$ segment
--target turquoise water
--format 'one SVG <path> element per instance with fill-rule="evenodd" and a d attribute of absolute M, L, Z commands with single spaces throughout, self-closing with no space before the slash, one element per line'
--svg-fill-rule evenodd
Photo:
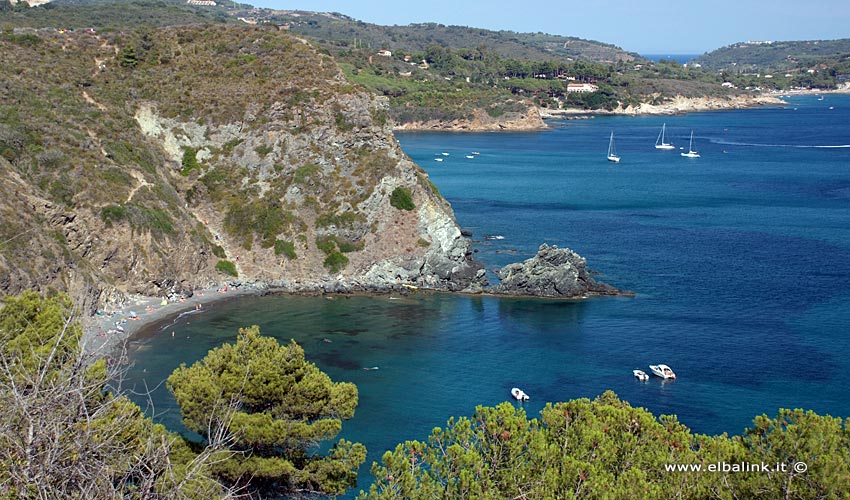
<path fill-rule="evenodd" d="M 553 130 L 531 133 L 465 134 L 404 133 L 398 136 L 405 151 L 427 171 L 444 196 L 451 201 L 460 225 L 472 231 L 477 258 L 491 269 L 531 256 L 541 242 L 570 247 L 586 257 L 600 280 L 637 292 L 635 297 L 560 302 L 428 294 L 409 297 L 270 297 L 241 299 L 214 305 L 201 314 L 186 315 L 173 325 L 153 328 L 134 340 L 127 386 L 156 386 L 181 362 L 192 363 L 212 348 L 233 339 L 239 326 L 259 324 L 264 333 L 303 344 L 309 358 L 336 379 L 357 383 L 361 403 L 354 418 L 344 424 L 343 437 L 365 443 L 370 453 L 360 484 L 368 484 L 368 465 L 401 440 L 422 438 L 452 415 L 469 415 L 476 405 L 493 405 L 509 399 L 509 388 L 519 386 L 532 397 L 525 408 L 535 414 L 545 402 L 597 395 L 610 388 L 622 398 L 657 414 L 677 414 L 681 421 L 699 433 L 740 433 L 758 413 L 774 414 L 779 407 L 800 407 L 838 416 L 850 416 L 850 148 L 850 95 L 829 95 L 821 102 L 813 96 L 797 97 L 786 107 L 662 117 L 614 117 L 552 122 Z M 682 158 L 677 151 L 655 151 L 653 144 L 663 121 L 674 144 L 685 147 L 692 128 L 701 159 Z M 673 383 L 634 381 L 630 370 L 661 362 L 671 365 L 680 377 Z M 179 411 L 161 385 L 152 395 L 156 417 L 174 429 L 179 426 Z M 613 129 L 622 163 L 605 161 L 609 134 Z"/>

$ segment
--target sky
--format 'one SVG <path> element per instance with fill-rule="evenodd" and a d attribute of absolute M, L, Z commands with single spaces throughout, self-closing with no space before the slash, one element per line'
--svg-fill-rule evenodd
<path fill-rule="evenodd" d="M 513 0 L 431 0 L 420 2 L 377 0 L 241 0 L 254 6 L 286 10 L 306 10 L 322 12 L 338 12 L 362 21 L 383 25 L 402 25 L 427 22 L 521 32 L 540 32 L 588 39 L 616 45 L 626 50 L 646 55 L 700 54 L 738 42 L 753 40 L 804 40 L 850 38 L 850 0 L 688 0 L 682 1 L 614 0 L 535 0 L 524 2 Z"/>

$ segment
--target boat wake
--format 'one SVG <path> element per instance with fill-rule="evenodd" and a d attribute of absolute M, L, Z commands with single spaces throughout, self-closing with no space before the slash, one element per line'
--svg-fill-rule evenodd
<path fill-rule="evenodd" d="M 818 149 L 833 149 L 850 148 L 850 144 L 840 145 L 805 145 L 783 144 L 748 143 L 722 140 L 712 140 L 710 141 L 717 144 L 726 145 L 757 147 L 790 148 L 804 148 L 809 149 L 813 148 Z"/>
<path fill-rule="evenodd" d="M 164 331 L 170 328 L 178 323 L 180 319 L 186 316 L 195 314 L 199 314 L 205 312 L 204 308 L 200 310 L 195 309 L 195 310 L 186 311 L 182 312 L 177 316 L 169 323 L 162 326 L 159 331 Z"/>

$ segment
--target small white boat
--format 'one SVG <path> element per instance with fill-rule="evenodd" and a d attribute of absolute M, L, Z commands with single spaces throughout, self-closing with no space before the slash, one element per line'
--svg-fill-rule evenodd
<path fill-rule="evenodd" d="M 640 381 L 648 381 L 649 379 L 649 375 L 643 371 L 638 369 L 634 369 L 636 370 L 633 370 L 633 374 L 636 379 Z"/>
<path fill-rule="evenodd" d="M 610 137 L 607 157 L 608 161 L 619 163 L 621 158 L 617 155 L 614 141 L 613 130 Z"/>
<path fill-rule="evenodd" d="M 472 155 L 480 155 L 480 152 L 476 151 L 474 151 L 473 150 Z"/>
<path fill-rule="evenodd" d="M 687 153 L 681 152 L 681 156 L 685 157 L 694 158 L 699 158 L 700 156 L 698 152 L 694 151 L 693 146 L 693 131 L 691 131 L 689 149 Z"/>
<path fill-rule="evenodd" d="M 465 157 L 469 159 L 472 159 L 476 157 L 472 155 L 471 155 L 466 155 Z"/>
<path fill-rule="evenodd" d="M 671 380 L 676 379 L 676 375 L 670 367 L 665 364 L 660 364 L 656 365 L 650 365 L 649 367 L 653 374 L 662 378 Z"/>
<path fill-rule="evenodd" d="M 435 158 L 435 161 L 440 162 L 444 161 L 443 160 L 443 158 Z"/>
<path fill-rule="evenodd" d="M 674 145 L 666 142 L 666 123 L 664 123 L 661 130 L 656 142 L 655 147 L 657 149 L 665 150 L 669 150 L 676 149 Z"/>
<path fill-rule="evenodd" d="M 516 400 L 521 401 L 526 401 L 530 399 L 528 395 L 525 392 L 518 388 L 515 387 L 511 389 L 511 394 Z"/>
<path fill-rule="evenodd" d="M 449 153 L 447 152 L 442 152 L 441 155 L 444 156 L 449 156 Z"/>

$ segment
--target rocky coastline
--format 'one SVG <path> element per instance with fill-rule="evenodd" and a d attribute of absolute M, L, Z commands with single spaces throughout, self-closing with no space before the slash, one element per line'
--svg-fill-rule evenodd
<path fill-rule="evenodd" d="M 545 130 L 549 127 L 544 120 L 551 119 L 582 119 L 598 115 L 669 115 L 696 112 L 751 108 L 763 106 L 788 104 L 776 95 L 768 94 L 721 97 L 691 97 L 677 96 L 664 103 L 656 105 L 645 103 L 635 106 L 620 107 L 613 110 L 597 109 L 590 110 L 574 108 L 555 109 L 531 106 L 526 114 L 515 113 L 498 118 L 491 118 L 482 110 L 476 110 L 474 117 L 468 120 L 459 120 L 446 121 L 436 120 L 399 124 L 394 127 L 395 131 L 467 132 L 487 132 L 502 131 L 519 132 Z"/>
<path fill-rule="evenodd" d="M 420 280 L 420 286 L 400 279 L 387 280 L 376 273 L 355 277 L 326 278 L 318 280 L 276 279 L 244 282 L 237 280 L 225 282 L 202 289 L 173 294 L 167 298 L 139 295 L 125 296 L 123 301 L 111 305 L 91 316 L 83 317 L 84 331 L 83 344 L 86 352 L 96 356 L 118 356 L 130 337 L 146 328 L 186 314 L 200 313 L 216 303 L 241 297 L 280 294 L 327 296 L 358 294 L 366 295 L 411 294 L 433 292 L 444 292 L 503 297 L 530 297 L 556 299 L 584 299 L 596 296 L 634 296 L 633 292 L 620 290 L 610 285 L 594 280 L 586 266 L 586 259 L 569 249 L 563 249 L 543 243 L 535 256 L 522 262 L 511 264 L 497 271 L 501 283 L 490 287 L 481 263 L 468 258 L 468 267 L 457 270 L 443 282 L 428 283 Z M 392 265 L 383 263 L 383 270 L 388 271 Z"/>
<path fill-rule="evenodd" d="M 570 109 L 547 110 L 541 111 L 541 116 L 546 119 L 555 118 L 566 118 L 587 115 L 629 115 L 633 116 L 642 115 L 670 115 L 697 112 L 752 108 L 763 106 L 788 104 L 775 95 L 763 94 L 743 95 L 723 97 L 691 97 L 677 96 L 661 104 L 656 105 L 645 103 L 635 106 L 620 107 L 613 110 L 598 109 L 594 110 Z"/>
<path fill-rule="evenodd" d="M 394 131 L 431 131 L 454 132 L 486 132 L 509 131 L 534 131 L 547 129 L 548 126 L 543 119 L 540 108 L 530 105 L 525 113 L 511 112 L 498 117 L 491 117 L 484 109 L 475 109 L 472 119 L 458 119 L 449 121 L 437 120 L 431 120 L 424 122 L 415 122 L 398 124 L 394 127 Z"/>

